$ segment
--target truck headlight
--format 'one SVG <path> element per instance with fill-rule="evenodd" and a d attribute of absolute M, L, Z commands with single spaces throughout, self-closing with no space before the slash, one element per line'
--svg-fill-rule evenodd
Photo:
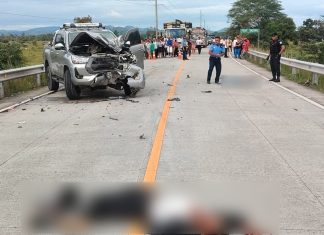
<path fill-rule="evenodd" d="M 72 63 L 75 64 L 84 64 L 88 62 L 89 58 L 87 57 L 73 56 L 72 57 Z"/>

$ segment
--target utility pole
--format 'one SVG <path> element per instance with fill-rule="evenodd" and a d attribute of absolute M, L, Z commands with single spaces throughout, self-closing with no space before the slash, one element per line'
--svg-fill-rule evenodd
<path fill-rule="evenodd" d="M 204 29 L 206 29 L 206 22 L 204 18 Z"/>
<path fill-rule="evenodd" d="M 155 10 L 156 24 L 156 40 L 158 37 L 158 30 L 159 32 L 158 27 L 158 4 L 157 0 L 155 0 Z"/>

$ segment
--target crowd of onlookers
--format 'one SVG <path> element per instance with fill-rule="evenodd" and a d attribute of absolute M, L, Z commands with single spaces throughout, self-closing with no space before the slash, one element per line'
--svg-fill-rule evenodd
<path fill-rule="evenodd" d="M 143 41 L 145 48 L 145 55 L 146 59 L 153 59 L 171 57 L 177 57 L 180 55 L 185 60 L 193 54 L 198 50 L 199 55 L 204 43 L 199 37 L 197 40 L 187 39 L 187 37 L 183 37 L 180 43 L 177 38 L 163 37 L 159 38 L 148 38 Z M 250 45 L 250 41 L 246 37 L 242 37 L 239 35 L 232 40 L 230 37 L 222 38 L 220 43 L 224 46 L 225 50 L 225 58 L 228 58 L 228 53 L 233 53 L 234 58 L 242 58 L 246 53 L 249 49 Z"/>
<path fill-rule="evenodd" d="M 199 37 L 197 40 L 187 39 L 187 37 L 183 37 L 180 42 L 175 38 L 168 38 L 160 37 L 162 38 L 144 39 L 143 43 L 145 47 L 145 54 L 147 59 L 153 59 L 169 57 L 178 57 L 179 55 L 183 56 L 183 59 L 187 59 L 188 56 L 191 56 L 192 53 L 196 53 L 196 48 L 200 54 L 203 44 L 202 40 Z"/>
<path fill-rule="evenodd" d="M 240 59 L 248 52 L 250 45 L 250 41 L 246 37 L 242 37 L 239 35 L 238 35 L 233 40 L 229 37 L 223 39 L 222 38 L 220 42 L 225 48 L 225 56 L 223 57 L 227 58 L 229 52 L 232 53 L 235 58 L 240 58 Z"/>

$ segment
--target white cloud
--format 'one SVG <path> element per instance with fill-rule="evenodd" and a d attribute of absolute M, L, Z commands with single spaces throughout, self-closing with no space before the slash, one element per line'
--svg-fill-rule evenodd
<path fill-rule="evenodd" d="M 72 21 L 75 16 L 92 16 L 95 21 L 113 25 L 133 25 L 139 27 L 149 27 L 155 25 L 154 6 L 153 1 L 147 0 L 101 0 L 83 1 L 81 5 L 79 0 L 58 0 L 54 1 L 48 0 L 20 0 L 8 1 L 0 0 L 1 4 L 1 9 L 5 9 L 0 14 L 0 29 L 19 29 L 32 28 L 39 25 L 62 25 L 62 23 Z M 193 0 L 158 0 L 159 6 L 159 19 L 160 29 L 163 25 L 163 22 L 168 22 L 177 19 L 192 22 L 194 26 L 200 25 L 200 9 L 202 12 L 202 19 L 206 24 L 209 29 L 216 30 L 229 26 L 227 16 L 228 11 L 235 0 L 205 0 L 201 1 Z M 285 13 L 289 16 L 293 18 L 297 25 L 301 25 L 303 20 L 310 18 L 319 18 L 323 13 L 324 5 L 322 0 L 307 0 L 307 5 L 304 1 L 288 0 L 281 0 Z M 65 7 L 57 9 L 58 4 Z M 51 9 L 49 10 L 44 13 L 44 9 Z"/>
<path fill-rule="evenodd" d="M 122 16 L 122 14 L 114 10 L 109 10 L 111 11 L 107 14 L 109 17 L 116 18 L 121 18 Z"/>

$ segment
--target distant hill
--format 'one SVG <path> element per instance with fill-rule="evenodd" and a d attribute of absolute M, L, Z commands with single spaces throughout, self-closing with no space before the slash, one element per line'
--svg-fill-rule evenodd
<path fill-rule="evenodd" d="M 37 35 L 35 36 L 39 35 L 52 33 L 56 31 L 59 27 L 57 26 L 51 26 L 49 27 L 45 27 L 35 28 L 27 30 L 22 31 L 14 30 L 0 30 L 0 36 L 16 35 L 17 36 L 28 35 L 26 36 Z"/>
<path fill-rule="evenodd" d="M 223 33 L 227 31 L 228 29 L 229 28 L 225 28 L 218 30 L 215 32 L 222 33 Z"/>
<path fill-rule="evenodd" d="M 51 26 L 49 27 L 43 27 L 35 28 L 27 30 L 22 31 L 16 30 L 1 30 L 0 28 L 0 36 L 6 36 L 11 35 L 20 36 L 24 35 L 31 36 L 36 35 L 34 36 L 45 34 L 53 33 L 60 28 L 58 27 L 60 26 Z M 114 32 L 116 32 L 120 35 L 125 33 L 129 30 L 135 27 L 131 26 L 127 26 L 123 27 L 107 25 L 106 28 Z M 146 34 L 147 31 L 152 29 L 148 28 L 139 28 L 141 34 Z"/>

